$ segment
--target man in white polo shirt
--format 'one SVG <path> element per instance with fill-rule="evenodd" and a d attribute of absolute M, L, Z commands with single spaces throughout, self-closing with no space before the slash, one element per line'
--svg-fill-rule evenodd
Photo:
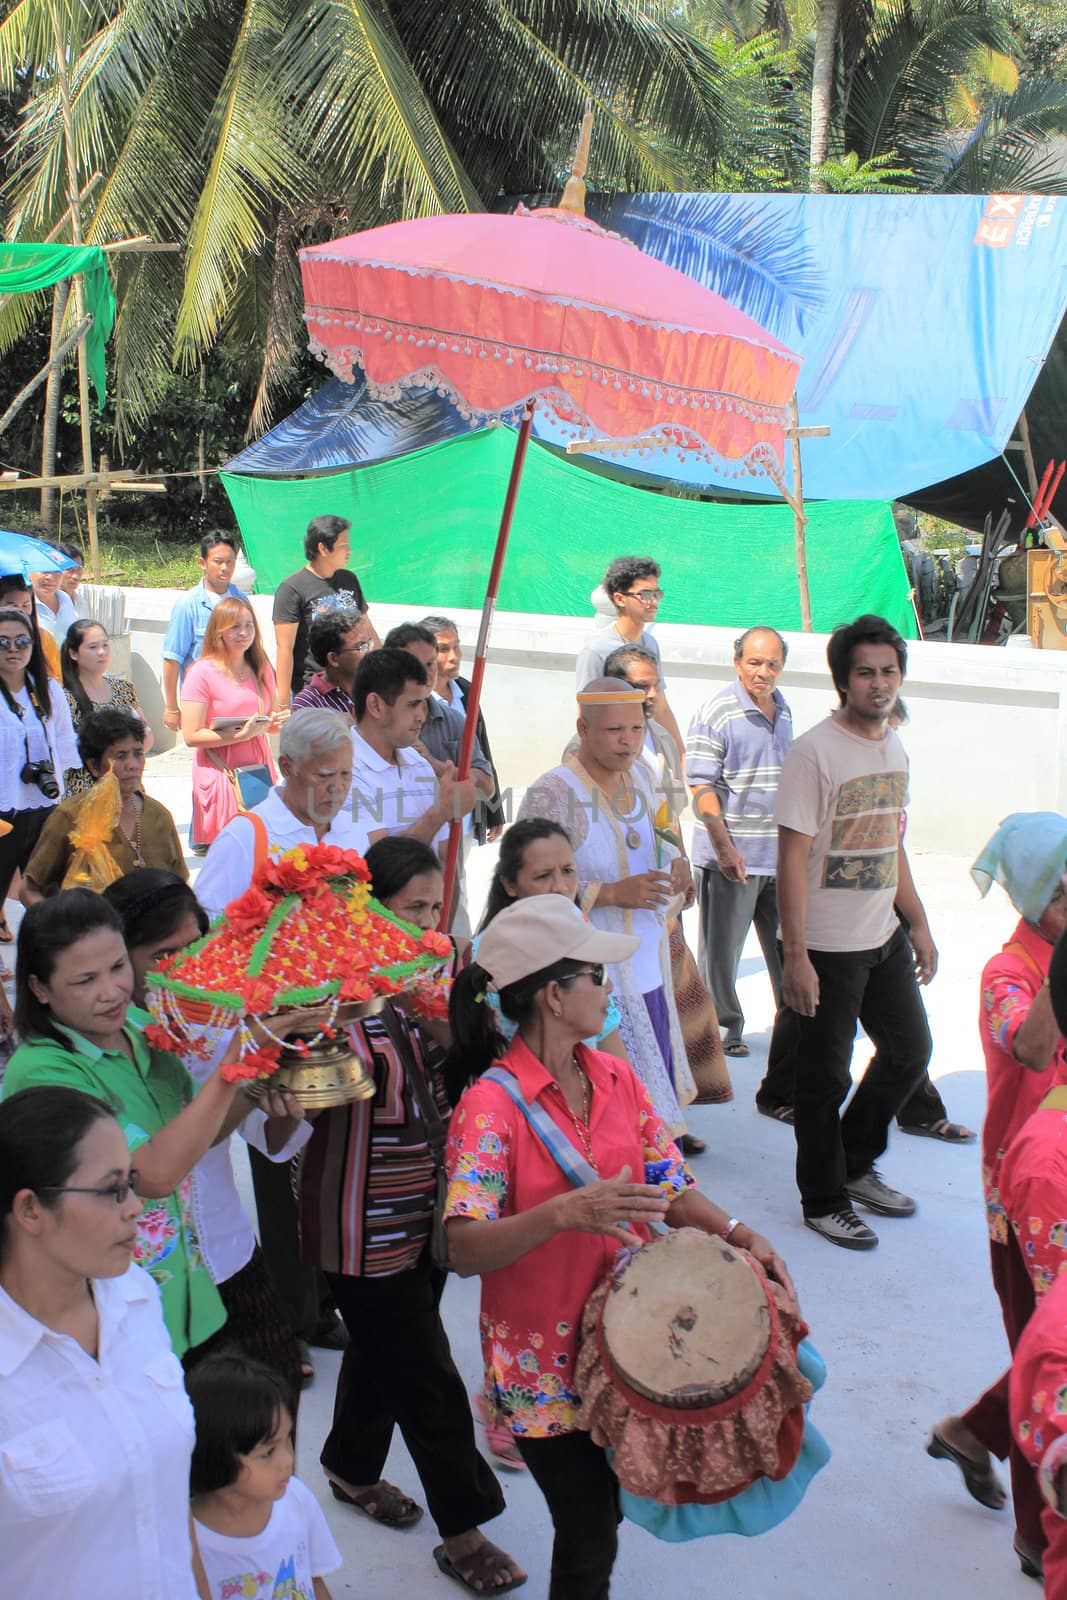
<path fill-rule="evenodd" d="M 451 762 L 437 776 L 427 760 L 413 748 L 425 723 L 430 692 L 426 670 L 418 659 L 406 649 L 384 648 L 364 656 L 357 667 L 353 690 L 356 724 L 352 732 L 353 772 L 350 815 L 369 835 L 370 843 L 385 835 L 408 834 L 436 847 L 442 856 L 447 845 L 449 823 L 473 810 L 478 792 L 473 778 L 458 782 Z"/>

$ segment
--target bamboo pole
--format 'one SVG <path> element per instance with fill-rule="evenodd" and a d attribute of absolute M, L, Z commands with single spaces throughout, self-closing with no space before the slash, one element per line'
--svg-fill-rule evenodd
<path fill-rule="evenodd" d="M 80 196 L 65 43 L 60 24 L 59 7 L 55 6 L 52 13 L 58 79 L 63 123 L 72 238 L 75 245 L 85 244 L 81 223 Z M 83 470 L 91 478 L 85 485 L 90 578 L 97 583 L 100 578 L 100 561 L 97 520 L 96 484 L 93 480 L 93 467 L 88 370 L 85 346 L 83 341 L 78 344 L 78 388 Z M 78 323 L 86 318 L 83 275 L 77 274 L 73 280 Z"/>
<path fill-rule="evenodd" d="M 806 557 L 806 534 L 807 518 L 804 511 L 801 449 L 799 433 L 799 411 L 795 390 L 789 404 L 790 425 L 789 430 L 791 457 L 793 472 L 793 503 L 797 578 L 800 601 L 802 632 L 813 632 L 810 596 Z"/>
<path fill-rule="evenodd" d="M 93 318 L 87 315 L 78 325 L 74 331 L 50 357 L 42 369 L 23 387 L 0 418 L 0 436 L 4 433 L 24 404 L 64 361 L 71 350 L 82 341 L 92 324 Z"/>

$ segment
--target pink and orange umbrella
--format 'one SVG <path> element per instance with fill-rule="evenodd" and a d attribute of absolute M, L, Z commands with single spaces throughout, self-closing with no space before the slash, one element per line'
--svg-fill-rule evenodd
<path fill-rule="evenodd" d="M 405 387 L 438 388 L 476 425 L 522 419 L 483 610 L 469 694 L 459 776 L 467 776 L 484 672 L 489 630 L 534 412 L 547 411 L 578 441 L 595 440 L 597 452 L 673 448 L 781 482 L 789 405 L 801 360 L 749 317 L 714 293 L 583 217 L 581 179 L 590 130 L 588 120 L 574 172 L 559 207 L 503 214 L 442 215 L 384 226 L 304 250 L 301 259 L 310 345 L 338 377 L 350 381 L 360 367 L 373 394 L 394 399 Z M 453 824 L 446 870 L 446 908 L 458 858 L 459 827 Z"/>

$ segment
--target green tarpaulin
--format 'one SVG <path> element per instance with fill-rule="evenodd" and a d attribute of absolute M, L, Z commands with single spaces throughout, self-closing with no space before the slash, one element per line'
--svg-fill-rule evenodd
<path fill-rule="evenodd" d="M 104 251 L 98 247 L 0 243 L 0 294 L 37 292 L 75 274 L 82 274 L 85 311 L 95 319 L 85 337 L 87 369 L 97 397 L 98 408 L 102 408 L 106 395 L 106 344 L 114 326 L 115 302 Z"/>
<path fill-rule="evenodd" d="M 786 506 L 722 505 L 684 500 L 619 484 L 532 445 L 527 456 L 498 602 L 501 610 L 590 617 L 590 593 L 614 557 L 629 553 L 651 554 L 662 564 L 665 593 L 659 621 L 744 627 L 758 621 L 787 630 L 800 629 L 792 511 Z M 514 446 L 511 430 L 492 427 L 376 465 L 297 480 L 222 474 L 260 590 L 271 589 L 303 562 L 303 534 L 311 517 L 329 512 L 352 520 L 353 562 L 369 600 L 436 610 L 481 607 Z M 814 628 L 823 632 L 864 612 L 880 613 L 909 638 L 917 635 L 907 576 L 889 507 L 881 502 L 825 502 L 808 507 L 807 558 Z"/>

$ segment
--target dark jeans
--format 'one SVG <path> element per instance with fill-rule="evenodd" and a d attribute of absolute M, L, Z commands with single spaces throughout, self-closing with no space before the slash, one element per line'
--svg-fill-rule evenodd
<path fill-rule="evenodd" d="M 324 1275 L 320 1269 L 303 1262 L 300 1251 L 298 1209 L 293 1186 L 293 1166 L 291 1162 L 273 1162 L 252 1146 L 248 1152 L 259 1223 L 260 1240 L 266 1267 L 295 1335 L 306 1342 L 313 1338 L 317 1328 L 333 1314 L 333 1301 Z"/>
<path fill-rule="evenodd" d="M 823 1216 L 848 1207 L 847 1182 L 865 1173 L 885 1150 L 891 1120 L 925 1073 L 933 1045 L 915 974 L 911 948 L 901 927 L 880 949 L 831 953 L 811 950 L 807 953 L 818 974 L 820 997 L 814 1017 L 804 1017 L 784 1006 L 777 1014 L 771 1050 L 777 1060 L 791 1055 L 793 1065 L 797 1180 L 805 1216 Z M 840 1111 L 851 1085 L 850 1065 L 858 1021 L 877 1049 L 875 1057 L 842 1116 Z"/>
<path fill-rule="evenodd" d="M 476 1448 L 473 1422 L 465 1386 L 455 1366 L 438 1309 L 445 1277 L 425 1256 L 413 1270 L 385 1277 L 359 1278 L 328 1273 L 328 1281 L 350 1335 L 339 1375 L 332 1427 L 321 1452 L 322 1466 L 352 1485 L 369 1486 L 381 1479 L 395 1426 L 399 1426 L 426 1495 L 428 1509 L 443 1538 L 455 1537 L 499 1515 L 506 1505 L 498 1481 Z"/>
<path fill-rule="evenodd" d="M 1017 1530 L 1026 1541 L 1040 1549 L 1047 1541 L 1042 1519 L 1044 1502 L 1035 1471 L 1013 1438 L 1010 1422 L 1009 1391 L 1011 1373 L 1010 1368 L 961 1416 L 962 1422 L 987 1449 L 1001 1460 L 1009 1459 L 1013 1506 Z M 1000 1304 L 1009 1347 L 1013 1354 L 1035 1306 L 1033 1285 L 1017 1242 L 1013 1238 L 1006 1244 L 989 1242 L 993 1282 Z"/>
<path fill-rule="evenodd" d="M 546 1438 L 515 1437 L 518 1450 L 547 1501 L 553 1523 L 554 1537 L 548 1600 L 608 1600 L 611 1574 L 617 1551 L 617 1527 L 621 1519 L 618 1482 L 608 1463 L 606 1452 L 594 1443 L 587 1432 L 578 1431 Z"/>
<path fill-rule="evenodd" d="M 54 809 L 54 805 L 46 804 L 29 810 L 0 812 L 0 817 L 11 825 L 12 831 L 0 838 L 0 912 L 16 871 L 24 869 L 35 847 L 46 820 Z"/>
<path fill-rule="evenodd" d="M 775 876 L 753 875 L 744 883 L 729 881 L 716 867 L 696 868 L 700 921 L 698 958 L 703 979 L 713 998 L 727 1044 L 741 1040 L 745 1020 L 735 986 L 742 950 L 750 927 L 754 923 L 777 1007 L 781 1005 L 781 960 L 776 940 L 778 917 Z"/>

